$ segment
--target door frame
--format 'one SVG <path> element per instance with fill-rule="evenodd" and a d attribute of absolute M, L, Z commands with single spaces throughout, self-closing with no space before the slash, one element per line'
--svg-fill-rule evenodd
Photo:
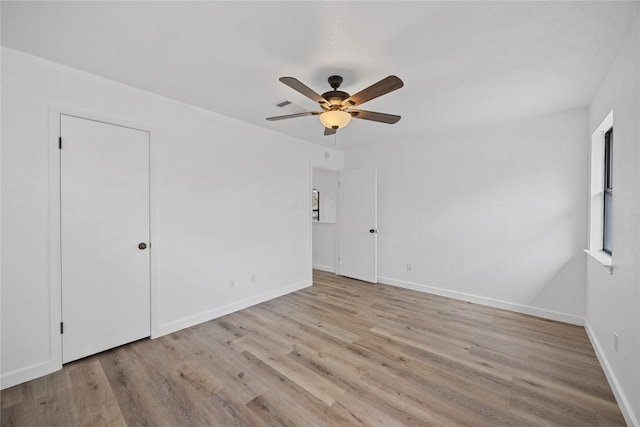
<path fill-rule="evenodd" d="M 340 173 L 342 167 L 325 164 L 321 164 L 318 162 L 311 161 L 309 164 L 309 175 L 306 210 L 309 221 L 308 236 L 309 234 L 309 273 L 310 283 L 313 284 L 313 222 L 311 219 L 312 203 L 311 196 L 313 188 L 313 169 L 319 169 L 332 172 Z M 339 210 L 336 213 L 336 243 L 335 241 L 336 258 L 338 257 L 339 245 L 338 225 L 340 220 L 339 215 Z M 336 259 L 336 275 L 339 268 L 339 260 Z"/>
<path fill-rule="evenodd" d="M 50 104 L 48 114 L 49 129 L 48 134 L 49 164 L 49 216 L 50 258 L 49 262 L 50 278 L 50 346 L 51 362 L 55 370 L 62 369 L 62 335 L 60 331 L 60 324 L 62 320 L 61 233 L 61 151 L 58 147 L 61 130 L 61 116 L 66 115 L 147 132 L 149 136 L 149 226 L 150 246 L 157 241 L 156 220 L 158 216 L 156 202 L 157 178 L 156 157 L 153 142 L 154 131 L 152 126 L 133 122 L 128 119 L 107 114 L 103 114 L 77 107 L 55 104 Z M 159 337 L 158 328 L 158 309 L 157 266 L 155 251 L 150 249 L 150 322 L 151 338 Z"/>
<path fill-rule="evenodd" d="M 320 166 L 315 165 L 312 163 L 310 167 L 310 181 L 309 196 L 310 196 L 314 188 L 313 175 L 313 170 L 323 170 L 323 171 L 336 173 L 338 178 L 338 193 L 339 191 L 339 178 L 341 170 L 340 168 L 332 168 L 326 165 Z M 336 255 L 334 261 L 335 265 L 334 274 L 338 275 L 339 267 L 339 223 L 340 219 L 339 216 L 339 208 L 336 210 L 335 233 L 334 251 Z M 313 273 L 313 221 L 311 221 L 310 230 L 311 252 L 311 270 Z M 309 205 L 308 210 L 309 214 L 311 214 L 312 208 L 312 204 L 311 197 L 309 197 Z M 339 201 L 337 199 L 336 201 L 339 207 Z"/>

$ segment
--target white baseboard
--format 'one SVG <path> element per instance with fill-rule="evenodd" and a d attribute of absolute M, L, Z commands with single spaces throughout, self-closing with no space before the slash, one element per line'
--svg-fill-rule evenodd
<path fill-rule="evenodd" d="M 584 319 L 579 316 L 562 313 L 519 304 L 502 301 L 460 292 L 448 290 L 431 286 L 404 281 L 383 277 L 378 277 L 378 282 L 394 286 L 461 300 L 475 303 L 496 308 L 508 310 L 521 313 L 580 326 L 584 325 Z"/>
<path fill-rule="evenodd" d="M 52 361 L 46 361 L 3 374 L 0 378 L 0 389 L 4 389 L 29 381 L 42 376 L 47 375 L 61 369 L 62 366 Z"/>
<path fill-rule="evenodd" d="M 336 273 L 336 271 L 335 267 L 322 265 L 317 264 L 313 264 L 313 269 L 319 270 L 332 273 Z"/>
<path fill-rule="evenodd" d="M 156 338 L 168 334 L 211 320 L 261 303 L 296 291 L 308 287 L 312 285 L 312 281 L 304 281 L 298 283 L 245 299 L 205 312 L 201 313 L 162 325 L 153 331 L 152 338 Z"/>
<path fill-rule="evenodd" d="M 632 411 L 633 406 L 630 403 L 622 389 L 597 337 L 590 325 L 587 319 L 585 319 L 585 329 L 595 351 L 597 357 L 602 367 L 606 377 L 627 424 L 632 427 L 640 427 L 640 422 L 636 416 Z"/>

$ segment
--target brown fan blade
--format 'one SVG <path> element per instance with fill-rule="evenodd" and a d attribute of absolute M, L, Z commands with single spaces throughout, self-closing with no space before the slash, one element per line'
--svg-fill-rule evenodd
<path fill-rule="evenodd" d="M 368 101 L 403 87 L 403 83 L 401 79 L 396 76 L 391 75 L 353 95 L 342 102 L 343 107 L 350 108 L 354 106 L 362 104 Z"/>
<path fill-rule="evenodd" d="M 330 103 L 320 95 L 301 82 L 295 78 L 291 77 L 281 77 L 279 80 L 293 89 L 304 95 L 310 99 L 324 107 L 328 108 L 330 107 Z"/>
<path fill-rule="evenodd" d="M 351 116 L 355 118 L 391 124 L 397 123 L 401 118 L 401 116 L 383 113 L 360 110 L 353 109 L 348 111 Z"/>
<path fill-rule="evenodd" d="M 323 112 L 308 111 L 307 112 L 303 112 L 294 114 L 279 116 L 269 117 L 265 119 L 269 121 L 274 121 L 293 118 L 308 116 L 313 115 L 318 115 L 322 113 Z"/>
<path fill-rule="evenodd" d="M 328 128 L 325 127 L 324 136 L 327 136 L 336 134 L 337 130 L 338 129 Z"/>

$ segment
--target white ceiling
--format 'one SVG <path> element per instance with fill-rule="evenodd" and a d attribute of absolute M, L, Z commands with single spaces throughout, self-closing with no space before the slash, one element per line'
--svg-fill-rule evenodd
<path fill-rule="evenodd" d="M 639 10 L 640 2 L 480 2 L 310 2 L 55 2 L 1 1 L 1 38 L 3 45 L 318 144 L 336 146 L 340 149 L 410 140 L 423 140 L 434 132 L 586 106 Z M 395 126 L 356 119 L 336 137 L 322 137 L 323 128 L 315 116 L 268 123 L 265 117 L 289 113 L 274 106 L 285 98 L 305 109 L 317 109 L 314 103 L 278 81 L 280 76 L 294 76 L 319 93 L 330 89 L 325 79 L 334 73 L 344 76 L 343 90 L 352 94 L 393 73 L 406 83 L 402 89 L 364 104 L 362 109 L 403 115 Z"/>

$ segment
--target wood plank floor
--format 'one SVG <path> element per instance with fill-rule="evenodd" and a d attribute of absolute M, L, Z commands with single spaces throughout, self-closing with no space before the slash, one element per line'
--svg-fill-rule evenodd
<path fill-rule="evenodd" d="M 1 426 L 441 426 L 621 426 L 626 425 L 583 328 L 427 294 L 380 285 L 375 285 L 314 271 L 314 286 L 224 317 L 153 340 L 143 340 L 65 365 L 62 371 L 2 391 Z"/>

